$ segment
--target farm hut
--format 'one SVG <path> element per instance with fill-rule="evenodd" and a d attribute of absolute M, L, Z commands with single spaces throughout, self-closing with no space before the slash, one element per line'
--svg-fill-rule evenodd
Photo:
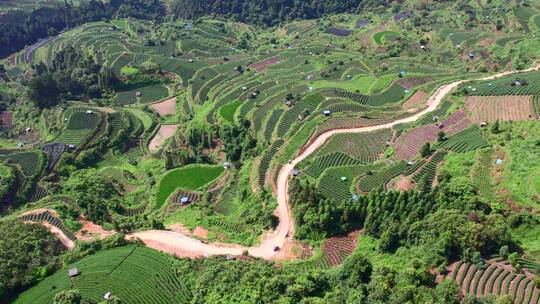
<path fill-rule="evenodd" d="M 503 160 L 501 159 L 496 159 L 496 163 L 497 165 L 501 165 L 503 162 Z"/>
<path fill-rule="evenodd" d="M 300 174 L 300 171 L 296 169 L 292 170 L 292 175 L 296 177 L 297 176 Z"/>
<path fill-rule="evenodd" d="M 190 197 L 184 196 L 180 198 L 180 203 L 181 205 L 185 205 L 189 204 L 190 201 L 189 198 Z"/>
<path fill-rule="evenodd" d="M 29 132 L 33 129 L 31 127 L 27 127 L 26 129 L 25 127 L 25 132 Z"/>
<path fill-rule="evenodd" d="M 193 59 L 189 59 L 188 62 L 193 63 L 195 61 Z"/>
<path fill-rule="evenodd" d="M 359 199 L 359 195 L 355 194 L 354 194 L 351 199 L 352 199 L 353 202 L 357 202 Z"/>
<path fill-rule="evenodd" d="M 68 149 L 72 150 L 76 149 L 76 145 L 74 144 L 68 144 Z"/>
<path fill-rule="evenodd" d="M 487 126 L 487 122 L 480 122 L 479 125 L 481 127 L 483 127 Z"/>
<path fill-rule="evenodd" d="M 245 86 L 243 86 L 242 89 L 244 91 L 246 91 L 248 88 Z"/>
<path fill-rule="evenodd" d="M 74 277 L 79 275 L 79 273 L 78 269 L 74 267 L 75 268 L 70 268 L 68 271 L 68 277 Z"/>
<path fill-rule="evenodd" d="M 223 163 L 224 169 L 230 169 L 232 166 L 231 162 L 226 161 L 226 162 Z"/>
<path fill-rule="evenodd" d="M 93 114 L 93 111 L 92 110 L 88 110 L 84 113 L 89 114 Z"/>
<path fill-rule="evenodd" d="M 330 116 L 331 115 L 331 111 L 329 110 L 324 110 L 323 113 L 325 116 Z"/>
<path fill-rule="evenodd" d="M 105 292 L 104 299 L 107 300 L 110 298 L 111 294 L 111 292 L 107 292 L 106 294 Z"/>
<path fill-rule="evenodd" d="M 386 146 L 391 146 L 392 144 L 393 143 L 389 140 L 388 140 L 385 142 Z"/>
<path fill-rule="evenodd" d="M 349 74 L 348 76 L 347 74 L 347 78 L 350 79 L 353 77 Z"/>
<path fill-rule="evenodd" d="M 286 101 L 285 104 L 287 107 L 291 107 L 292 106 L 292 102 L 290 101 Z"/>
<path fill-rule="evenodd" d="M 138 91 L 137 91 L 135 95 L 137 96 L 135 97 L 142 97 L 142 92 Z"/>
<path fill-rule="evenodd" d="M 20 142 L 18 144 L 17 142 L 17 147 L 20 148 L 24 147 L 24 143 Z"/>
<path fill-rule="evenodd" d="M 426 46 L 425 45 L 421 45 L 420 47 L 422 50 L 426 50 Z"/>
<path fill-rule="evenodd" d="M 469 59 L 471 59 L 471 60 L 475 58 L 475 54 L 472 52 L 471 51 L 468 55 Z"/>
<path fill-rule="evenodd" d="M 413 161 L 408 161 L 407 164 L 408 166 L 412 166 L 413 165 Z"/>
<path fill-rule="evenodd" d="M 347 181 L 347 177 L 346 176 L 342 176 L 341 178 L 341 182 L 342 180 L 343 182 Z"/>

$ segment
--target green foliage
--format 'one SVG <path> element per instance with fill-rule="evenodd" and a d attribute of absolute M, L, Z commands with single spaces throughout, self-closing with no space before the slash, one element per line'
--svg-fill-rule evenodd
<path fill-rule="evenodd" d="M 83 211 L 82 213 L 90 220 L 100 223 L 106 222 L 109 218 L 110 210 L 118 209 L 121 201 L 121 197 L 110 180 L 100 174 L 94 169 L 83 169 L 73 173 L 62 185 L 62 194 L 66 195 L 74 199 L 78 207 Z"/>
<path fill-rule="evenodd" d="M 158 186 L 156 199 L 159 207 L 164 204 L 170 194 L 174 192 L 178 188 L 182 188 L 190 190 L 197 190 L 218 178 L 224 171 L 223 166 L 219 165 L 215 166 L 195 165 L 185 167 L 171 170 L 164 175 L 160 181 Z"/>
<path fill-rule="evenodd" d="M 37 282 L 57 268 L 58 264 L 58 256 L 62 253 L 63 248 L 57 238 L 47 231 L 44 227 L 34 224 L 25 224 L 21 221 L 17 220 L 0 222 L 0 232 L 2 235 L 2 240 L 0 243 L 0 285 L 4 288 L 6 293 L 3 297 Z"/>
<path fill-rule="evenodd" d="M 425 158 L 425 157 L 429 156 L 432 152 L 430 142 L 426 143 L 421 147 L 420 152 L 421 157 Z"/>
<path fill-rule="evenodd" d="M 12 187 L 15 180 L 15 174 L 13 169 L 5 164 L 5 163 L 0 162 L 0 200 L 1 200 L 8 194 Z"/>
<path fill-rule="evenodd" d="M 42 109 L 50 107 L 56 105 L 59 100 L 60 94 L 60 90 L 56 81 L 51 75 L 48 74 L 38 77 L 32 79 L 29 85 L 28 98 L 38 107 Z"/>
<path fill-rule="evenodd" d="M 80 304 L 81 302 L 81 298 L 82 298 L 79 291 L 77 290 L 65 290 L 58 292 L 54 297 L 53 304 Z"/>

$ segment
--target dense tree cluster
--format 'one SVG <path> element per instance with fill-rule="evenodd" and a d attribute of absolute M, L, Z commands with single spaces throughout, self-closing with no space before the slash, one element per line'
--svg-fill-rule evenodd
<path fill-rule="evenodd" d="M 74 99 L 97 98 L 101 97 L 103 92 L 118 86 L 119 81 L 111 69 L 98 65 L 90 56 L 81 54 L 72 47 L 68 47 L 57 53 L 54 59 L 49 67 L 41 63 L 34 67 L 37 76 L 30 81 L 29 88 L 28 97 L 38 108 L 46 108 L 56 105 L 60 99 Z"/>
<path fill-rule="evenodd" d="M 95 222 L 102 223 L 110 220 L 110 214 L 109 210 L 114 210 L 119 209 L 121 199 L 114 185 L 110 180 L 99 174 L 94 169 L 84 169 L 73 173 L 62 185 L 62 193 L 71 197 L 75 200 L 77 206 L 87 218 Z"/>
<path fill-rule="evenodd" d="M 191 19 L 203 16 L 214 16 L 234 19 L 241 22 L 272 26 L 278 23 L 290 20 L 299 19 L 312 19 L 331 14 L 348 12 L 353 13 L 359 11 L 363 6 L 372 5 L 386 4 L 386 1 L 381 1 L 373 0 L 369 1 L 357 0 L 334 0 L 330 1 L 324 0 L 294 1 L 286 0 L 270 1 L 258 0 L 254 1 L 250 0 L 175 0 L 171 6 L 171 11 L 177 17 Z"/>
<path fill-rule="evenodd" d="M 22 221 L 16 220 L 6 221 L 0 223 L 0 233 L 2 237 L 0 240 L 0 299 L 2 299 L 11 293 L 33 284 L 42 279 L 56 269 L 59 261 L 57 257 L 62 253 L 63 248 L 60 242 L 42 226 L 33 224 L 24 224 Z"/>
<path fill-rule="evenodd" d="M 112 0 L 107 2 L 95 0 L 82 1 L 77 7 L 71 3 L 74 1 L 66 1 L 62 4 L 39 7 L 29 12 L 17 11 L 5 13 L 0 18 L 0 46 L 0 57 L 4 57 L 16 52 L 28 45 L 35 43 L 39 39 L 54 36 L 63 30 L 69 28 L 88 22 L 119 17 L 134 17 L 142 19 L 159 20 L 164 16 L 165 12 L 164 8 L 159 0 Z"/>
<path fill-rule="evenodd" d="M 381 239 L 380 249 L 385 252 L 393 252 L 401 246 L 429 245 L 435 249 L 437 255 L 445 261 L 470 256 L 476 252 L 484 255 L 496 253 L 502 245 L 514 245 L 509 234 L 508 226 L 502 215 L 491 211 L 489 207 L 479 201 L 473 188 L 462 180 L 456 179 L 449 182 L 445 182 L 430 192 L 420 192 L 374 191 L 365 196 L 360 196 L 357 202 L 346 201 L 337 202 L 322 198 L 312 184 L 294 180 L 291 186 L 291 203 L 297 228 L 296 233 L 299 238 L 317 240 L 327 237 L 346 233 L 354 229 L 363 228 L 365 234 Z"/>
<path fill-rule="evenodd" d="M 2 201 L 10 191 L 15 181 L 15 174 L 13 169 L 2 162 L 0 162 L 0 201 Z"/>
<path fill-rule="evenodd" d="M 326 303 L 435 303 L 439 304 L 459 303 L 458 287 L 451 281 L 446 281 L 432 290 L 430 285 L 434 278 L 429 274 L 427 266 L 418 261 L 416 270 L 409 272 L 397 273 L 385 267 L 375 268 L 369 260 L 358 251 L 347 258 L 343 266 L 332 271 L 313 269 L 305 269 L 297 272 L 294 267 L 276 267 L 270 263 L 262 261 L 227 261 L 223 258 L 209 258 L 191 261 L 183 260 L 175 262 L 178 273 L 182 273 L 184 281 L 190 286 L 193 293 L 192 303 Z"/>

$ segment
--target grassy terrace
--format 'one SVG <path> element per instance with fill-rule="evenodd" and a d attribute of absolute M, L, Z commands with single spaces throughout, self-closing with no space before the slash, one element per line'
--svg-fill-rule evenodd
<path fill-rule="evenodd" d="M 192 165 L 186 167 L 174 169 L 164 174 L 159 183 L 156 199 L 157 199 L 158 207 L 164 204 L 170 194 L 174 192 L 178 188 L 182 188 L 190 190 L 198 190 L 202 188 L 218 178 L 224 171 L 223 166 L 219 165 L 214 166 L 200 165 Z"/>

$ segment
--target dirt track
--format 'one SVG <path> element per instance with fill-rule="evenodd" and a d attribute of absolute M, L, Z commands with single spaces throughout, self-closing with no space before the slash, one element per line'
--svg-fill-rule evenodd
<path fill-rule="evenodd" d="M 275 212 L 279 219 L 279 223 L 275 231 L 269 232 L 262 236 L 260 245 L 248 248 L 233 244 L 207 244 L 178 232 L 159 230 L 153 230 L 133 233 L 127 236 L 127 239 L 139 239 L 149 247 L 179 256 L 193 258 L 217 255 L 240 255 L 247 251 L 250 255 L 270 260 L 276 260 L 280 259 L 281 252 L 272 250 L 276 247 L 282 248 L 288 239 L 291 239 L 294 233 L 294 227 L 288 200 L 288 185 L 289 177 L 295 165 L 318 149 L 333 135 L 343 133 L 364 133 L 393 127 L 398 124 L 413 122 L 417 120 L 422 116 L 435 110 L 446 95 L 465 81 L 457 81 L 440 87 L 427 101 L 427 108 L 411 116 L 385 124 L 367 127 L 331 130 L 320 135 L 314 140 L 293 160 L 282 167 L 279 173 L 277 187 L 277 196 L 278 206 Z M 475 80 L 489 80 L 511 74 L 517 71 L 508 71 L 491 76 L 480 78 Z M 520 72 L 524 72 L 539 69 L 540 65 L 534 67 Z"/>
<path fill-rule="evenodd" d="M 434 111 L 442 101 L 444 97 L 465 81 L 457 81 L 440 87 L 427 101 L 427 108 L 411 116 L 382 125 L 349 129 L 331 130 L 320 135 L 305 148 L 302 153 L 288 164 L 284 165 L 279 173 L 277 187 L 277 196 L 278 206 L 275 212 L 279 219 L 279 223 L 275 231 L 268 233 L 262 237 L 262 241 L 258 246 L 246 248 L 233 245 L 222 245 L 206 244 L 178 233 L 167 231 L 150 231 L 133 233 L 132 237 L 140 238 L 144 243 L 158 242 L 163 246 L 156 246 L 148 245 L 153 248 L 182 256 L 189 256 L 185 252 L 194 253 L 199 256 L 231 254 L 237 255 L 247 250 L 250 255 L 267 259 L 279 259 L 279 252 L 274 252 L 274 247 L 283 247 L 287 238 L 292 238 L 294 230 L 290 208 L 288 202 L 288 185 L 289 177 L 295 165 L 321 147 L 328 139 L 336 134 L 345 133 L 364 133 L 393 127 L 398 124 L 413 122 L 425 114 Z M 476 80 L 489 80 L 511 74 L 517 71 L 507 71 L 495 75 L 481 78 Z M 531 68 L 520 72 L 524 72 L 538 69 L 540 65 Z M 174 248 L 181 249 L 176 252 Z"/>

